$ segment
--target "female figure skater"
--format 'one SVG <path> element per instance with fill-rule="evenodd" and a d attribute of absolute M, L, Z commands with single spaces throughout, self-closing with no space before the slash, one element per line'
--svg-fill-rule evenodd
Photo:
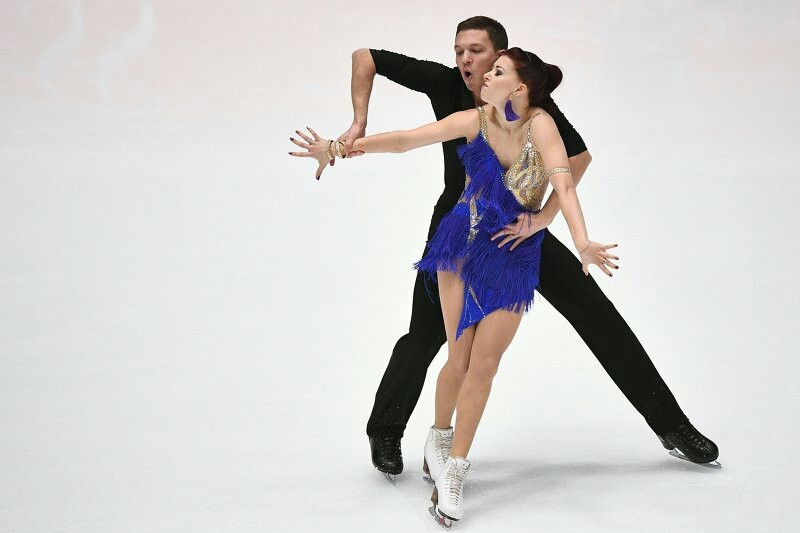
<path fill-rule="evenodd" d="M 467 174 L 466 187 L 457 205 L 442 220 L 416 267 L 435 276 L 438 283 L 448 346 L 448 359 L 438 376 L 435 405 L 435 419 L 426 443 L 424 468 L 428 479 L 434 484 L 431 513 L 445 528 L 463 516 L 463 484 L 471 463 L 466 459 L 490 393 L 492 381 L 502 356 L 515 334 L 524 311 L 530 308 L 538 281 L 542 230 L 525 239 L 518 236 L 527 214 L 539 211 L 548 183 L 553 184 L 586 276 L 592 263 L 611 277 L 610 268 L 617 268 L 607 250 L 618 245 L 603 245 L 589 240 L 568 164 L 565 148 L 554 122 L 547 112 L 551 92 L 562 82 L 561 69 L 518 47 L 502 52 L 484 80 L 480 98 L 489 105 L 453 114 L 441 120 L 412 130 L 372 135 L 356 140 L 351 151 L 400 153 L 423 146 L 466 137 L 469 142 L 458 149 Z M 295 157 L 314 157 L 319 163 L 317 175 L 336 157 L 344 158 L 343 143 L 324 139 L 308 128 L 311 136 L 298 132 L 304 141 L 290 139 L 307 152 L 289 152 Z M 455 430 L 450 427 L 453 413 L 457 412 Z M 512 247 L 504 247 L 509 240 L 517 240 Z"/>

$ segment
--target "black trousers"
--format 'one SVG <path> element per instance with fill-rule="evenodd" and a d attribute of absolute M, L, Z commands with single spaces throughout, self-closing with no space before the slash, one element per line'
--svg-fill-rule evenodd
<path fill-rule="evenodd" d="M 642 346 L 625 321 L 591 276 L 583 275 L 581 262 L 557 239 L 546 228 L 542 251 L 539 293 L 570 322 L 618 387 L 656 433 L 661 435 L 675 428 L 687 419 Z M 372 436 L 390 433 L 401 436 L 421 394 L 428 367 L 447 339 L 436 284 L 424 280 L 425 273 L 418 272 L 414 289 L 412 314 L 409 331 L 398 340 L 376 394 L 374 406 L 367 426 L 367 435 Z"/>

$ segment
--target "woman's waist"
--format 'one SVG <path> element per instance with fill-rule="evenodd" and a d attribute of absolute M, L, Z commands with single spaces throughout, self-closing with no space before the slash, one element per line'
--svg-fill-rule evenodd
<path fill-rule="evenodd" d="M 530 209 L 520 205 L 508 206 L 502 205 L 498 202 L 484 199 L 479 197 L 471 199 L 462 197 L 448 214 L 460 216 L 484 216 L 490 214 L 502 219 L 516 219 L 519 215 L 524 213 L 535 214 L 539 212 L 539 209 Z"/>
<path fill-rule="evenodd" d="M 548 183 L 533 177 L 526 179 L 519 174 L 510 178 L 503 171 L 489 174 L 485 173 L 474 175 L 467 172 L 465 187 L 458 201 L 468 201 L 469 197 L 479 197 L 488 198 L 496 204 L 509 208 L 513 207 L 519 212 L 537 212 L 541 210 L 541 205 L 548 187 Z"/>

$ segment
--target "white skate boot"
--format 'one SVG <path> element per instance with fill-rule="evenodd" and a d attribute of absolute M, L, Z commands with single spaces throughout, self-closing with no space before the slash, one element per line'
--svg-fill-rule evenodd
<path fill-rule="evenodd" d="M 433 486 L 440 473 L 446 466 L 453 440 L 453 431 L 452 427 L 445 429 L 438 429 L 432 426 L 426 440 L 424 450 L 423 479 Z"/>
<path fill-rule="evenodd" d="M 446 465 L 437 479 L 431 499 L 434 505 L 428 509 L 431 514 L 438 523 L 447 529 L 451 527 L 453 521 L 461 519 L 463 515 L 463 490 L 466 473 L 470 467 L 470 463 L 467 459 L 449 457 Z"/>

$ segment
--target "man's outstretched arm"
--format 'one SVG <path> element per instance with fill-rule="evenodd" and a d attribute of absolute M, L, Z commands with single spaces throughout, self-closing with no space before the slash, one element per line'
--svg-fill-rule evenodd
<path fill-rule="evenodd" d="M 358 49 L 352 55 L 351 99 L 353 104 L 354 116 L 353 125 L 338 139 L 345 143 L 344 149 L 351 155 L 361 155 L 356 152 L 350 153 L 353 141 L 365 135 L 369 101 L 375 75 L 379 74 L 396 83 L 413 90 L 430 96 L 450 90 L 453 77 L 452 69 L 434 61 L 421 60 L 386 50 Z"/>
<path fill-rule="evenodd" d="M 344 150 L 350 157 L 363 154 L 363 152 L 351 152 L 353 142 L 357 139 L 365 136 L 367 122 L 369 101 L 376 72 L 376 67 L 369 49 L 364 48 L 356 50 L 352 54 L 351 96 L 354 115 L 353 122 L 349 129 L 337 138 L 345 144 Z"/>

